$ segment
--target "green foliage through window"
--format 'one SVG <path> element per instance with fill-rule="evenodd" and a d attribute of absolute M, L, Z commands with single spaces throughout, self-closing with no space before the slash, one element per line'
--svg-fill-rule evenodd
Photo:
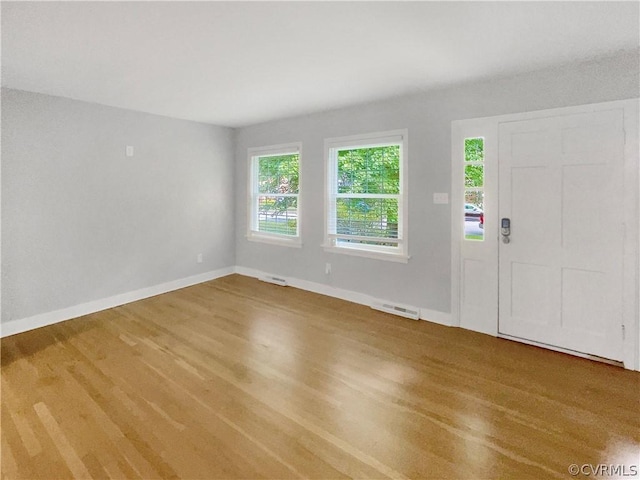
<path fill-rule="evenodd" d="M 464 186 L 465 206 L 472 205 L 477 210 L 467 211 L 466 206 L 464 214 L 465 231 L 465 239 L 470 240 L 483 240 L 484 236 L 483 223 L 480 222 L 484 206 L 484 155 L 485 151 L 484 138 L 467 138 L 464 142 Z"/>
<path fill-rule="evenodd" d="M 336 201 L 336 234 L 371 237 L 398 239 L 398 212 L 400 188 L 400 145 L 337 150 L 337 187 L 338 193 Z"/>
<path fill-rule="evenodd" d="M 299 185 L 299 154 L 293 154 L 274 156 L 264 156 L 258 158 L 258 193 L 277 194 L 298 193 Z"/>
<path fill-rule="evenodd" d="M 391 146 L 340 150 L 338 154 L 338 193 L 398 194 L 400 190 L 400 163 L 399 159 L 400 149 L 398 145 Z"/>
<path fill-rule="evenodd" d="M 477 162 L 484 163 L 484 138 L 466 138 L 465 141 L 465 162 Z"/>
<path fill-rule="evenodd" d="M 296 236 L 298 231 L 297 226 L 297 210 L 299 187 L 299 153 L 271 156 L 262 156 L 257 158 L 258 231 L 283 235 Z"/>
<path fill-rule="evenodd" d="M 483 187 L 484 177 L 484 169 L 483 165 L 465 165 L 465 187 L 470 188 Z"/>

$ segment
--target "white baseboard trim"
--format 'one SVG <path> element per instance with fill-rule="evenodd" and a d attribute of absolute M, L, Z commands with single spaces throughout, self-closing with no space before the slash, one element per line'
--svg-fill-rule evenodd
<path fill-rule="evenodd" d="M 344 300 L 363 305 L 370 306 L 374 300 L 383 301 L 388 301 L 385 299 L 379 299 L 366 294 L 338 288 L 323 284 L 280 275 L 279 276 L 285 278 L 290 286 L 304 290 Z M 451 326 L 451 314 L 424 308 L 420 308 L 420 319 L 446 326 Z M 246 267 L 236 266 L 235 273 L 259 279 L 270 273 Z"/>
<path fill-rule="evenodd" d="M 0 338 L 24 332 L 38 328 L 122 305 L 128 303 L 176 290 L 225 276 L 235 273 L 235 267 L 227 267 L 212 271 L 125 293 L 73 306 L 66 308 L 0 324 Z"/>
<path fill-rule="evenodd" d="M 0 324 L 0 338 L 9 336 L 79 317 L 183 288 L 219 278 L 235 273 L 260 279 L 268 273 L 245 267 L 236 266 L 216 270 L 129 292 L 106 298 L 93 301 Z M 344 300 L 363 305 L 370 306 L 374 300 L 387 300 L 378 299 L 366 294 L 338 288 L 323 284 L 295 278 L 285 277 L 290 286 L 304 290 Z M 447 326 L 451 326 L 451 315 L 443 312 L 420 308 L 420 319 Z"/>
<path fill-rule="evenodd" d="M 453 326 L 451 318 L 451 314 L 434 310 L 424 308 L 420 308 L 420 319 L 445 326 Z"/>

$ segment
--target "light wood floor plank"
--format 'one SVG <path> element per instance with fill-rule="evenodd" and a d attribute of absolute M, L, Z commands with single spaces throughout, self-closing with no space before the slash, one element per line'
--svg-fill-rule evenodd
<path fill-rule="evenodd" d="M 39 401 L 34 407 L 45 428 L 55 443 L 61 455 L 75 478 L 92 478 L 86 466 L 79 457 L 75 449 L 68 440 L 62 429 L 45 404 Z"/>
<path fill-rule="evenodd" d="M 34 479 L 39 478 L 283 478 L 519 478 L 567 478 L 569 464 L 623 463 L 630 468 L 640 453 L 640 374 L 472 332 L 392 316 L 361 306 L 295 289 L 276 286 L 235 275 L 2 339 L 2 478 Z"/>

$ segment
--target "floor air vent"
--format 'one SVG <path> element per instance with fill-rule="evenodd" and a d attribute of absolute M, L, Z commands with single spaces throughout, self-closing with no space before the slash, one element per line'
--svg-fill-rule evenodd
<path fill-rule="evenodd" d="M 266 275 L 260 278 L 260 280 L 264 282 L 271 283 L 282 286 L 288 286 L 286 279 L 279 277 L 270 275 Z"/>
<path fill-rule="evenodd" d="M 395 304 L 379 302 L 375 302 L 371 304 L 371 308 L 382 311 L 388 313 L 401 316 L 415 320 L 419 320 L 420 316 L 420 312 L 418 308 L 407 306 Z"/>

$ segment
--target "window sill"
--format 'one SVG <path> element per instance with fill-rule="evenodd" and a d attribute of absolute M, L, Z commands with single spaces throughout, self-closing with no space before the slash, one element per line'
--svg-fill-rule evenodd
<path fill-rule="evenodd" d="M 247 240 L 254 242 L 263 243 L 280 246 L 298 248 L 302 248 L 302 245 L 300 237 L 287 238 L 283 238 L 267 235 L 263 235 L 254 233 L 246 235 Z"/>
<path fill-rule="evenodd" d="M 408 263 L 410 257 L 409 255 L 383 252 L 379 252 L 361 249 L 323 245 L 325 251 L 331 253 L 345 254 L 350 255 L 380 260 L 389 261 L 400 263 Z"/>

